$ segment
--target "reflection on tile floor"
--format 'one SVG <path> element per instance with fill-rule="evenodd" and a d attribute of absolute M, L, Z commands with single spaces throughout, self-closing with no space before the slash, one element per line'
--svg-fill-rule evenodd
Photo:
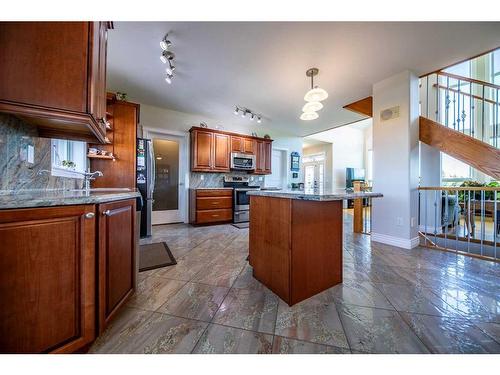
<path fill-rule="evenodd" d="M 177 260 L 177 265 L 140 273 L 138 291 L 91 348 L 90 353 L 362 353 L 500 353 L 500 264 L 422 248 L 407 250 L 371 242 L 369 236 L 354 234 L 346 227 L 344 237 L 344 282 L 291 308 L 252 277 L 252 270 L 246 261 L 248 250 L 248 229 L 238 229 L 230 225 L 199 227 L 177 224 L 153 227 L 153 237 L 144 242 L 166 241 Z"/>

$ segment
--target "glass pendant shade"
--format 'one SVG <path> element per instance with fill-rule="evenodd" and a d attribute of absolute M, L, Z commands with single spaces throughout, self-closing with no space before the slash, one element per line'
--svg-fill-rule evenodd
<path fill-rule="evenodd" d="M 325 90 L 318 87 L 315 87 L 307 92 L 304 97 L 304 100 L 308 102 L 319 102 L 326 99 L 328 97 L 328 93 Z"/>
<path fill-rule="evenodd" d="M 317 119 L 320 116 L 315 112 L 304 112 L 300 117 L 301 120 L 308 121 Z"/>
<path fill-rule="evenodd" d="M 323 108 L 323 104 L 319 102 L 309 102 L 305 104 L 302 109 L 303 112 L 316 112 L 322 109 Z"/>

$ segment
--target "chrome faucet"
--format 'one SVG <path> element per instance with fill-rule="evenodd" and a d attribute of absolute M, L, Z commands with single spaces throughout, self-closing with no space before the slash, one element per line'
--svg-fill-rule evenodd
<path fill-rule="evenodd" d="M 84 172 L 82 173 L 84 177 L 84 189 L 86 190 L 90 190 L 90 182 L 91 180 L 95 180 L 96 177 L 102 177 L 103 175 L 104 174 L 100 171 L 98 171 L 90 172 L 90 167 L 87 172 Z"/>

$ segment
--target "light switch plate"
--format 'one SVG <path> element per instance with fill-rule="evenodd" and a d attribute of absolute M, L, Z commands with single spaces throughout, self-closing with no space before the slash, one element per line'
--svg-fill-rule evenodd
<path fill-rule="evenodd" d="M 30 145 L 28 145 L 27 148 L 27 162 L 30 163 L 34 163 L 34 146 Z"/>

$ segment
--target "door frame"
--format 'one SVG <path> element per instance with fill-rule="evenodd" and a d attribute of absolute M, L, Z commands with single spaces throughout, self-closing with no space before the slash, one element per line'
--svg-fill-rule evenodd
<path fill-rule="evenodd" d="M 282 188 L 284 189 L 288 188 L 289 180 L 289 171 L 290 167 L 289 162 L 290 164 L 289 155 L 289 150 L 288 148 L 276 147 L 272 147 L 271 150 L 271 161 L 274 150 L 280 152 L 282 157 L 281 164 L 280 168 L 282 168 L 282 173 L 281 180 Z"/>
<path fill-rule="evenodd" d="M 188 150 L 189 146 L 189 135 L 184 132 L 159 128 L 143 127 L 143 138 L 151 139 L 156 138 L 174 138 L 179 141 L 179 209 L 181 221 L 188 224 L 189 214 L 188 216 L 189 200 L 189 154 Z"/>

